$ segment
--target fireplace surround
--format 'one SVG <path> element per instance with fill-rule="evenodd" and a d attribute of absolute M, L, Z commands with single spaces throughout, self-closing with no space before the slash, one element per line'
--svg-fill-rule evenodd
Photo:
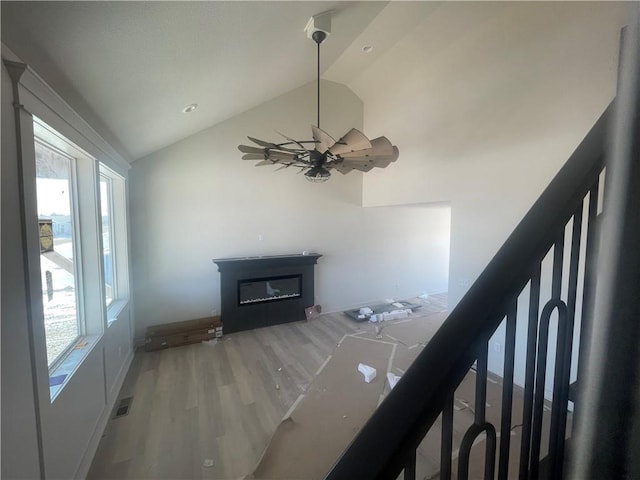
<path fill-rule="evenodd" d="M 314 267 L 321 255 L 313 253 L 306 255 L 286 255 L 213 259 L 220 273 L 221 318 L 225 334 L 305 319 L 304 309 L 315 304 L 314 283 Z"/>

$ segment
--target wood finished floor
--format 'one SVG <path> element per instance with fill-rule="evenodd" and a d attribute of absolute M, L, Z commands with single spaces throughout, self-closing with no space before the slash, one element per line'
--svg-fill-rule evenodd
<path fill-rule="evenodd" d="M 208 479 L 227 480 L 243 478 L 253 471 L 283 417 L 316 376 L 319 369 L 333 352 L 344 335 L 374 335 L 375 324 L 355 323 L 343 314 L 327 314 L 311 322 L 297 322 L 228 335 L 216 345 L 198 344 L 155 352 L 137 352 L 118 398 L 133 397 L 129 414 L 109 421 L 89 472 L 87 479 Z M 457 448 L 468 427 L 473 423 L 475 373 L 471 370 L 455 393 L 453 433 L 454 456 L 452 463 L 454 477 L 458 468 Z M 417 451 L 416 478 L 431 480 L 439 479 L 441 423 L 439 418 Z M 516 478 L 521 438 L 522 391 L 516 387 L 514 394 L 508 478 Z M 501 414 L 500 398 L 502 390 L 501 379 L 492 375 L 487 384 L 487 419 L 498 428 Z M 484 478 L 484 440 L 471 450 L 469 478 Z M 447 297 L 443 295 L 429 297 L 418 312 L 427 319 L 439 317 L 431 314 L 446 310 Z M 550 409 L 545 406 L 542 434 L 542 452 L 547 451 Z M 393 372 L 401 374 L 402 355 L 397 355 Z M 570 436 L 572 419 L 569 414 L 567 435 Z M 415 358 L 419 349 L 415 349 L 410 357 Z M 209 459 L 214 465 L 204 466 Z"/>
<path fill-rule="evenodd" d="M 215 345 L 197 344 L 154 352 L 140 352 L 136 354 L 118 398 L 133 397 L 129 414 L 109 421 L 88 475 L 88 479 L 136 479 L 147 478 L 170 479 L 230 479 L 241 478 L 253 470 L 281 419 L 300 395 L 304 393 L 320 367 L 333 351 L 342 337 L 360 331 L 364 324 L 354 322 L 343 314 L 328 314 L 310 322 L 297 322 L 228 335 Z M 446 295 L 437 295 L 425 301 L 421 313 L 446 309 Z M 203 466 L 206 460 L 213 460 L 213 466 Z"/>

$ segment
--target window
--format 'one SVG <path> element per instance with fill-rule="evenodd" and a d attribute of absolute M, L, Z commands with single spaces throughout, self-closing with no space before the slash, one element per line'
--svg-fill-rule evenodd
<path fill-rule="evenodd" d="M 49 370 L 50 392 L 52 401 L 108 326 L 109 322 L 126 303 L 128 284 L 125 180 L 40 120 L 34 117 L 35 184 L 40 246 L 40 278 L 44 332 L 44 342 Z"/>
<path fill-rule="evenodd" d="M 112 179 L 101 173 L 100 178 L 100 201 L 102 232 L 102 251 L 103 251 L 105 303 L 108 308 L 117 296 L 115 278 L 113 238 L 114 233 L 112 209 L 113 201 L 113 183 Z"/>
<path fill-rule="evenodd" d="M 129 285 L 127 260 L 128 256 L 127 249 L 126 208 L 125 179 L 103 164 L 99 164 L 100 205 L 102 237 L 102 251 L 104 296 L 108 314 L 108 325 L 116 317 L 119 309 L 128 296 L 128 285 Z"/>
<path fill-rule="evenodd" d="M 35 144 L 37 204 L 40 239 L 40 258 L 44 319 L 48 363 L 50 367 L 82 334 L 81 310 L 79 304 L 78 266 L 77 215 L 74 209 L 75 169 L 74 159 L 41 140 L 37 140 Z"/>
<path fill-rule="evenodd" d="M 24 288 L 29 301 L 27 308 L 33 379 L 37 383 L 41 408 L 48 383 L 49 399 L 53 404 L 74 378 L 82 384 L 88 371 L 94 379 L 98 368 L 104 375 L 105 387 L 111 392 L 130 350 L 130 326 L 126 179 L 130 165 L 88 124 L 30 70 L 15 63 L 12 71 L 14 102 L 20 106 L 16 120 L 17 173 L 17 186 L 20 204 L 14 206 L 21 218 L 19 236 L 24 257 Z M 110 323 L 116 323 L 116 328 L 107 330 Z"/>

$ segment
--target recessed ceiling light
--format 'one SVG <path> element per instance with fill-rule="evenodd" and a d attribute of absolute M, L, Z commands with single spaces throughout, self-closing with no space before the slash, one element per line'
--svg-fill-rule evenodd
<path fill-rule="evenodd" d="M 366 45 L 362 47 L 362 52 L 367 53 L 371 53 L 373 50 L 373 46 L 369 45 Z"/>
<path fill-rule="evenodd" d="M 182 112 L 185 113 L 190 113 L 194 111 L 198 106 L 198 104 L 194 103 L 192 104 L 191 104 L 182 109 Z"/>

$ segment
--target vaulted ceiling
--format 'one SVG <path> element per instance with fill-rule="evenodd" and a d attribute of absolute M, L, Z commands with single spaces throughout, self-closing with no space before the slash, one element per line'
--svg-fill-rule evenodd
<path fill-rule="evenodd" d="M 313 80 L 316 72 L 316 46 L 302 31 L 311 16 L 328 11 L 333 11 L 332 34 L 322 47 L 322 71 L 330 69 L 332 78 L 344 81 L 396 41 L 415 17 L 410 7 L 399 16 L 397 3 L 384 17 L 381 13 L 388 8 L 387 2 L 273 2 L 269 1 L 249 2 L 34 2 L 2 2 L 2 43 L 35 70 L 80 113 L 94 120 L 127 159 L 135 160 Z M 363 42 L 371 43 L 375 50 L 374 56 L 362 53 Z M 198 108 L 190 114 L 182 114 L 182 108 L 197 102 Z M 374 25 L 368 36 L 367 27 Z"/>

